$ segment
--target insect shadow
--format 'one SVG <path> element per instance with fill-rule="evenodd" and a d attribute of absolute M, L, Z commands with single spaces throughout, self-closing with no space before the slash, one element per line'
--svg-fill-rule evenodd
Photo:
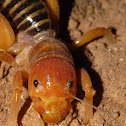
<path fill-rule="evenodd" d="M 100 105 L 98 104 L 100 104 L 102 100 L 102 96 L 104 89 L 103 90 L 103 85 L 102 85 L 103 83 L 99 75 L 92 67 L 92 63 L 89 59 L 84 53 L 85 47 L 81 47 L 83 48 L 80 48 L 74 52 L 73 51 L 73 56 L 75 64 L 76 69 L 80 68 L 84 68 L 88 73 L 91 79 L 93 87 L 94 90 L 96 91 L 94 96 L 93 99 L 93 103 L 95 107 L 96 105 L 96 107 Z M 79 86 L 78 85 L 77 93 L 77 97 L 81 99 L 85 98 L 84 97 L 84 93 L 81 87 Z"/>
<path fill-rule="evenodd" d="M 95 106 L 99 106 L 100 102 L 101 104 L 102 99 L 102 95 L 104 90 L 103 89 L 102 81 L 98 73 L 91 67 L 92 65 L 91 61 L 88 58 L 84 53 L 85 48 L 83 45 L 83 47 L 78 49 L 72 53 L 74 60 L 76 68 L 81 68 L 81 67 L 85 69 L 89 74 L 90 75 L 93 87 L 93 88 L 96 92 L 93 98 L 94 104 Z M 74 1 L 72 0 L 70 0 L 66 3 L 65 1 L 59 1 L 61 11 L 60 16 L 60 29 L 59 36 L 63 41 L 67 42 L 72 43 L 71 38 L 70 40 L 69 32 L 67 28 L 68 26 L 68 21 L 72 10 L 73 4 L 74 6 Z M 78 89 L 80 90 L 77 90 L 77 97 L 81 98 L 82 100 L 84 97 L 84 93 L 78 85 Z M 78 95 L 78 92 L 82 92 L 80 93 Z M 80 95 L 81 93 L 82 95 L 82 96 Z"/>

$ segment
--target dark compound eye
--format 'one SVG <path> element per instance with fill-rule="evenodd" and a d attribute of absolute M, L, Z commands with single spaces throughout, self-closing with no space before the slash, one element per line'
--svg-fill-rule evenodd
<path fill-rule="evenodd" d="M 72 88 L 73 86 L 73 81 L 70 81 L 68 84 L 69 88 Z"/>
<path fill-rule="evenodd" d="M 38 84 L 38 80 L 34 80 L 33 83 L 36 88 Z"/>

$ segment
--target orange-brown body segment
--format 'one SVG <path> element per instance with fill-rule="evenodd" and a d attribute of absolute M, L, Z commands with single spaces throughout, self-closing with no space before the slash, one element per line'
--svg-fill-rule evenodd
<path fill-rule="evenodd" d="M 64 118 L 67 114 L 71 105 L 71 103 L 73 100 L 74 99 L 69 96 L 68 92 L 75 96 L 76 94 L 76 73 L 73 65 L 67 61 L 61 58 L 52 57 L 51 59 L 51 57 L 49 58 L 42 59 L 36 62 L 32 67 L 30 71 L 28 88 L 29 92 L 29 94 L 34 104 L 34 107 L 43 118 L 45 122 L 50 123 L 57 123 Z M 38 85 L 35 87 L 33 83 L 35 81 L 33 80 L 37 80 L 38 81 Z M 69 82 L 71 82 L 72 81 L 73 83 L 72 87 L 69 87 Z"/>
<path fill-rule="evenodd" d="M 6 50 L 14 43 L 15 39 L 14 31 L 13 30 L 7 19 L 0 13 L 0 48 L 4 49 L 5 50 Z"/>

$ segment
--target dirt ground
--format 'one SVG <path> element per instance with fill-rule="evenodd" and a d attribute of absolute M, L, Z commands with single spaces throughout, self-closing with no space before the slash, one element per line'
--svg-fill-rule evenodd
<path fill-rule="evenodd" d="M 94 116 L 91 120 L 87 126 L 126 126 L 126 65 L 126 6 L 126 0 L 77 0 L 73 1 L 71 0 L 67 3 L 61 1 L 62 7 L 64 6 L 64 13 L 62 8 L 61 11 L 61 19 L 63 19 L 62 16 L 66 14 L 67 17 L 61 22 L 62 26 L 61 25 L 62 30 L 60 35 L 63 40 L 70 39 L 68 40 L 72 42 L 88 31 L 94 28 L 101 27 L 112 28 L 113 33 L 116 34 L 116 42 L 114 43 L 109 42 L 105 37 L 100 38 L 93 41 L 89 43 L 85 46 L 79 49 L 73 53 L 74 60 L 75 58 L 75 63 L 77 67 L 84 67 L 88 72 L 91 77 L 92 82 L 94 90 L 94 105 L 99 108 L 94 111 Z M 12 96 L 13 89 L 12 82 L 12 78 L 13 74 L 16 70 L 16 67 L 13 67 L 1 61 L 0 66 L 0 126 L 7 126 L 8 115 L 9 113 Z M 27 87 L 26 85 L 22 90 L 20 109 L 18 120 L 19 124 L 25 126 L 40 126 L 39 120 L 34 111 L 27 112 L 30 103 L 30 99 L 28 98 Z M 73 104 L 76 104 L 76 108 L 73 111 L 73 115 L 67 121 L 69 126 L 83 126 L 85 125 L 82 119 L 77 118 L 83 116 L 83 110 L 84 108 L 82 104 L 74 102 Z M 62 121 L 61 123 L 54 126 L 62 126 Z M 69 11 L 67 10 L 68 8 L 66 4 L 70 5 Z M 43 123 L 43 126 L 52 126 Z M 68 30 L 64 29 L 66 25 Z M 77 108 L 78 110 L 78 115 L 77 112 Z"/>

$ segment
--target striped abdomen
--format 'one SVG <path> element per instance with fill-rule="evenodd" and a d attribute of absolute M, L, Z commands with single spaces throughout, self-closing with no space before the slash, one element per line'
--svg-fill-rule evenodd
<path fill-rule="evenodd" d="M 45 5 L 42 1 L 43 0 L 0 0 L 0 10 L 10 22 L 14 29 L 18 30 L 19 31 L 23 31 L 27 33 L 32 36 L 35 35 L 40 32 L 44 30 L 50 29 L 51 27 L 51 23 L 49 14 L 47 9 Z"/>

